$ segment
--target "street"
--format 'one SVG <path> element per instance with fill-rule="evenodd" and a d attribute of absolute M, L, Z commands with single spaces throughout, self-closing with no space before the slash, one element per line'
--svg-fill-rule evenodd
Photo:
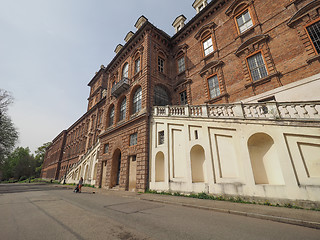
<path fill-rule="evenodd" d="M 0 184 L 0 240 L 7 240 L 24 239 L 29 240 L 44 239 L 48 240 L 53 239 L 135 239 L 217 239 L 291 239 L 320 239 L 320 231 L 315 229 L 252 218 L 198 209 L 152 202 L 111 194 L 92 194 L 94 190 L 76 194 L 70 189 L 58 187 L 54 185 L 28 184 Z"/>

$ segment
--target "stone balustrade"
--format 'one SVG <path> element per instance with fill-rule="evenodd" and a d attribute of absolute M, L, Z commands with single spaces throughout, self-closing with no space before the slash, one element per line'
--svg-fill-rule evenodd
<path fill-rule="evenodd" d="M 192 105 L 170 106 L 155 106 L 153 110 L 153 116 L 165 116 L 188 117 L 214 118 L 231 119 L 259 119 L 282 120 L 293 120 L 316 121 L 320 121 L 320 101 L 310 101 L 308 102 L 277 102 L 255 103 L 243 103 L 225 104 L 203 105 Z"/>

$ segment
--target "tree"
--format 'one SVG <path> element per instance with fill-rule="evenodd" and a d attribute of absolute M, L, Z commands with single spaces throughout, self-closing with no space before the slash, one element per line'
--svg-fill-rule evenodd
<path fill-rule="evenodd" d="M 36 163 L 32 154 L 30 154 L 30 149 L 28 148 L 18 147 L 5 159 L 3 169 L 3 179 L 7 180 L 11 178 L 18 180 L 22 178 L 26 179 L 27 178 L 34 176 Z"/>
<path fill-rule="evenodd" d="M 45 143 L 35 151 L 35 160 L 36 164 L 35 173 L 35 177 L 40 177 L 40 175 L 42 168 L 43 163 L 46 151 L 46 149 L 51 143 L 52 142 L 48 142 L 46 143 Z"/>
<path fill-rule="evenodd" d="M 13 99 L 11 95 L 6 91 L 2 89 L 0 89 L 0 169 L 2 168 L 1 167 L 4 163 L 5 158 L 9 155 L 16 143 L 18 139 L 18 133 L 11 120 L 7 113 L 8 106 L 13 102 Z"/>

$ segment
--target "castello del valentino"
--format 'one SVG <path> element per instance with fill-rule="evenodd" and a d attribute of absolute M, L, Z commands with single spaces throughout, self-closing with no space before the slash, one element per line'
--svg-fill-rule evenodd
<path fill-rule="evenodd" d="M 163 191 L 194 192 L 296 200 L 320 201 L 320 23 L 320 0 L 198 0 L 192 3 L 196 15 L 188 21 L 183 14 L 173 19 L 174 35 L 170 36 L 150 23 L 144 15 L 135 22 L 135 32 L 129 31 L 125 38 L 125 43 L 116 46 L 114 59 L 99 70 L 88 83 L 90 90 L 87 111 L 72 126 L 58 134 L 47 149 L 42 171 L 42 178 L 77 182 L 81 176 L 86 183 L 99 187 L 127 191 L 142 191 L 149 189 Z"/>

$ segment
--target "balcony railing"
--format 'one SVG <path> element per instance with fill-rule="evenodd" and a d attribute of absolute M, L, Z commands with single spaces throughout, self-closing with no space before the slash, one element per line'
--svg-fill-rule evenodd
<path fill-rule="evenodd" d="M 316 121 L 320 121 L 320 117 L 319 113 L 320 109 L 320 101 L 311 101 L 307 102 L 278 102 L 256 103 L 239 103 L 231 104 L 209 105 L 203 105 L 191 106 L 187 105 L 183 106 L 155 106 L 153 110 L 153 116 L 165 116 L 188 117 L 214 118 L 231 119 L 259 119 L 282 120 L 293 120 Z"/>
<path fill-rule="evenodd" d="M 128 78 L 124 78 L 122 79 L 112 87 L 111 91 L 111 95 L 117 97 L 121 95 L 122 93 L 128 89 L 130 85 L 129 80 Z"/>

